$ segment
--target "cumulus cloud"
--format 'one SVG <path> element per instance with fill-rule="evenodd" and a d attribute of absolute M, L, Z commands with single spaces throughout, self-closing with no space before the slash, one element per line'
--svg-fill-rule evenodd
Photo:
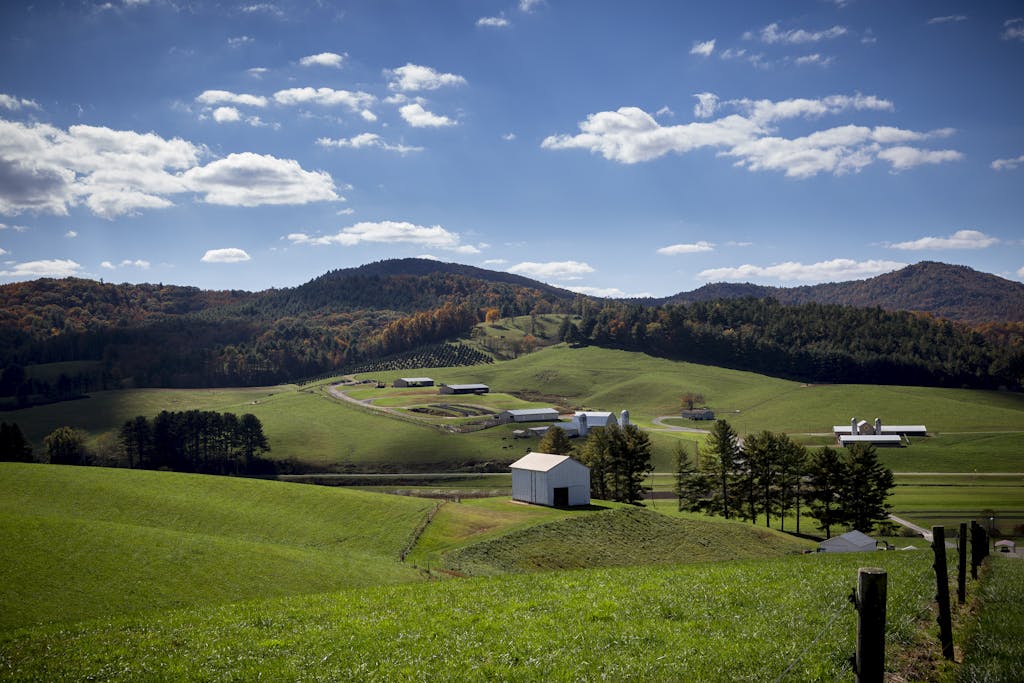
<path fill-rule="evenodd" d="M 529 13 L 533 11 L 534 7 L 540 4 L 544 0 L 519 0 L 518 6 L 521 12 Z"/>
<path fill-rule="evenodd" d="M 1024 155 L 1019 156 L 1014 158 L 999 159 L 995 160 L 991 163 L 991 168 L 998 171 L 1014 170 L 1024 163 Z"/>
<path fill-rule="evenodd" d="M 595 269 L 585 262 L 571 261 L 555 262 L 522 262 L 507 269 L 508 272 L 542 280 L 577 280 L 588 274 L 595 272 Z"/>
<path fill-rule="evenodd" d="M 0 270 L 0 276 L 15 279 L 30 279 L 46 277 L 59 278 L 76 276 L 80 273 L 82 266 L 73 260 L 67 259 L 47 259 L 13 264 L 8 270 Z"/>
<path fill-rule="evenodd" d="M 309 87 L 301 87 L 281 90 L 274 93 L 273 98 L 278 104 L 285 105 L 315 104 L 323 106 L 344 106 L 353 111 L 358 111 L 370 106 L 376 102 L 376 97 L 368 93 L 360 91 L 337 90 L 326 87 L 315 88 Z"/>
<path fill-rule="evenodd" d="M 205 202 L 241 206 L 255 206 L 265 204 L 294 204 L 339 199 L 329 174 L 303 170 L 296 161 L 249 153 L 236 154 L 201 165 L 209 150 L 179 138 L 167 140 L 153 133 L 141 133 L 90 126 L 71 126 L 67 131 L 45 124 L 23 124 L 0 119 L 0 214 L 15 215 L 26 211 L 66 215 L 70 207 L 84 204 L 93 214 L 106 218 L 172 206 L 171 196 L 192 192 L 203 196 Z"/>
<path fill-rule="evenodd" d="M 466 79 L 460 75 L 449 73 L 441 73 L 430 67 L 408 63 L 403 66 L 392 70 L 388 73 L 391 79 L 388 86 L 391 90 L 406 92 L 413 92 L 427 90 L 434 90 L 447 86 L 458 86 L 466 84 Z"/>
<path fill-rule="evenodd" d="M 245 70 L 249 75 L 255 78 L 261 78 L 264 74 L 268 72 L 268 69 L 264 67 L 255 67 Z"/>
<path fill-rule="evenodd" d="M 447 127 L 456 125 L 456 121 L 448 117 L 442 115 L 438 115 L 426 110 L 420 103 L 411 103 L 400 107 L 399 111 L 401 116 L 407 123 L 413 127 Z"/>
<path fill-rule="evenodd" d="M 16 111 L 24 108 L 35 109 L 41 109 L 35 101 L 30 99 L 20 98 L 6 94 L 0 92 L 0 108 Z"/>
<path fill-rule="evenodd" d="M 1017 276 L 1023 278 L 1024 278 L 1024 267 L 1022 267 L 1016 271 Z"/>
<path fill-rule="evenodd" d="M 626 294 L 620 289 L 614 287 L 606 288 L 587 286 L 567 286 L 566 289 L 584 295 L 602 298 L 626 298 Z"/>
<path fill-rule="evenodd" d="M 764 27 L 757 32 L 747 32 L 744 36 L 747 40 L 756 38 L 767 44 L 800 44 L 818 42 L 833 39 L 848 34 L 848 28 L 838 25 L 819 31 L 809 31 L 802 29 L 794 29 L 779 31 L 779 23 L 773 23 Z"/>
<path fill-rule="evenodd" d="M 100 265 L 102 268 L 110 270 L 116 270 L 117 268 L 132 267 L 147 270 L 151 267 L 151 262 L 141 259 L 137 259 L 133 260 L 129 259 L 124 259 L 119 264 L 115 264 L 110 261 L 103 261 Z"/>
<path fill-rule="evenodd" d="M 700 41 L 694 42 L 689 54 L 707 57 L 713 53 L 716 42 L 715 38 L 707 41 Z"/>
<path fill-rule="evenodd" d="M 251 260 L 250 255 L 242 249 L 238 248 L 221 248 L 215 249 L 207 250 L 201 259 L 202 262 L 211 263 L 234 263 L 243 262 Z"/>
<path fill-rule="evenodd" d="M 403 155 L 410 153 L 423 151 L 423 147 L 400 144 L 392 144 L 385 141 L 377 134 L 367 132 L 348 138 L 331 139 L 326 137 L 317 139 L 316 144 L 323 147 L 346 148 L 358 149 L 365 148 L 376 148 L 396 152 Z"/>
<path fill-rule="evenodd" d="M 347 53 L 343 54 L 339 54 L 331 52 L 325 52 L 317 54 L 303 57 L 299 60 L 300 66 L 323 66 L 335 68 L 341 68 L 347 58 Z"/>
<path fill-rule="evenodd" d="M 510 26 L 510 21 L 503 16 L 494 16 L 492 17 L 482 17 L 477 20 L 476 25 L 482 27 L 502 28 Z"/>
<path fill-rule="evenodd" d="M 481 265 L 486 266 L 498 266 L 503 265 L 507 263 L 506 259 L 499 258 L 497 259 L 487 259 L 483 261 Z"/>
<path fill-rule="evenodd" d="M 267 97 L 248 94 L 240 94 L 222 90 L 206 90 L 195 98 L 196 102 L 207 106 L 226 105 L 237 105 L 241 106 L 266 107 L 268 103 Z"/>
<path fill-rule="evenodd" d="M 905 267 L 905 263 L 881 260 L 871 260 L 859 262 L 848 259 L 835 259 L 808 265 L 797 262 L 788 262 L 767 266 L 759 266 L 747 264 L 740 266 L 709 269 L 699 272 L 698 278 L 713 281 L 735 281 L 766 280 L 820 282 L 868 278 Z"/>
<path fill-rule="evenodd" d="M 214 120 L 218 123 L 236 122 L 241 120 L 241 114 L 238 109 L 231 107 L 219 107 L 214 110 L 212 115 Z"/>
<path fill-rule="evenodd" d="M 244 36 L 230 37 L 227 40 L 229 47 L 235 48 L 239 48 L 248 44 L 254 43 L 255 39 L 249 36 L 243 35 Z"/>
<path fill-rule="evenodd" d="M 924 237 L 916 240 L 890 244 L 890 248 L 904 250 L 956 249 L 982 249 L 998 244 L 1000 240 L 977 230 L 960 230 L 948 237 Z"/>
<path fill-rule="evenodd" d="M 698 93 L 694 116 L 709 118 L 727 107 L 739 111 L 715 119 L 663 127 L 650 114 L 636 107 L 623 107 L 615 111 L 592 114 L 579 124 L 580 133 L 548 136 L 541 145 L 548 149 L 585 149 L 611 160 L 629 164 L 652 160 L 670 153 L 683 154 L 701 148 L 715 148 L 719 155 L 736 158 L 735 165 L 752 170 L 776 170 L 792 177 L 808 177 L 821 173 L 841 174 L 858 171 L 880 159 L 890 162 L 896 171 L 923 164 L 958 160 L 963 155 L 953 150 L 937 151 L 891 145 L 951 136 L 954 132 L 951 128 L 922 132 L 887 126 L 872 127 L 848 125 L 824 129 L 801 137 L 788 138 L 777 135 L 776 126 L 781 122 L 794 119 L 815 120 L 826 115 L 834 115 L 849 111 L 892 111 L 893 102 L 873 96 L 857 95 L 837 95 L 816 99 L 801 98 L 778 101 L 745 99 L 721 101 L 712 93 Z"/>
<path fill-rule="evenodd" d="M 814 66 L 829 66 L 835 62 L 834 58 L 830 56 L 824 56 L 818 53 L 811 54 L 795 58 L 793 61 L 796 65 L 801 66 L 813 65 Z"/>
<path fill-rule="evenodd" d="M 1019 40 L 1024 41 L 1024 18 L 1012 18 L 1004 22 L 1004 30 L 1000 37 L 1005 40 Z"/>
<path fill-rule="evenodd" d="M 345 228 L 333 235 L 321 236 L 313 236 L 303 233 L 293 233 L 286 236 L 292 244 L 322 246 L 328 245 L 355 246 L 363 242 L 406 243 L 416 244 L 425 247 L 443 249 L 465 254 L 476 254 L 480 251 L 476 246 L 462 244 L 460 235 L 452 232 L 439 225 L 425 226 L 399 221 L 381 221 L 379 222 L 361 222 Z"/>
<path fill-rule="evenodd" d="M 69 230 L 64 234 L 65 238 L 72 239 L 77 238 L 78 236 L 78 232 L 74 230 Z"/>

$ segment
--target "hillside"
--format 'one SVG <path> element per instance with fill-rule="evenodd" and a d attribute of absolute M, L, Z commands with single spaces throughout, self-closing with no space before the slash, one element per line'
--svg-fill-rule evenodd
<path fill-rule="evenodd" d="M 339 489 L 233 478 L 131 470 L 0 463 L 0 596 L 0 630 L 54 621 L 72 621 L 172 608 L 219 604 L 244 600 L 417 580 L 418 572 L 400 563 L 399 555 L 432 505 L 430 501 Z"/>
<path fill-rule="evenodd" d="M 748 297 L 759 298 L 773 298 L 785 304 L 823 303 L 863 307 L 879 307 L 886 310 L 924 312 L 940 317 L 970 323 L 1024 321 L 1024 284 L 962 266 L 924 261 L 887 274 L 863 280 L 784 288 L 750 284 L 716 283 L 661 299 L 651 300 L 652 303 L 686 303 Z"/>

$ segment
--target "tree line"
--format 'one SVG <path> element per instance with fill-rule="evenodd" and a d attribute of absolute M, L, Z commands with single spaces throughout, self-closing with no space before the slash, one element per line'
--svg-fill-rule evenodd
<path fill-rule="evenodd" d="M 741 444 L 736 433 L 726 420 L 717 420 L 695 458 L 681 445 L 675 455 L 675 490 L 680 510 L 698 511 L 756 522 L 763 517 L 767 527 L 775 515 L 784 530 L 786 517 L 792 513 L 796 520 L 796 532 L 800 534 L 800 520 L 803 510 L 816 521 L 829 539 L 834 527 L 849 527 L 868 533 L 887 519 L 891 507 L 886 501 L 894 485 L 893 473 L 879 462 L 873 445 L 856 444 L 839 451 L 828 446 L 812 452 L 783 434 L 764 431 L 746 437 Z"/>

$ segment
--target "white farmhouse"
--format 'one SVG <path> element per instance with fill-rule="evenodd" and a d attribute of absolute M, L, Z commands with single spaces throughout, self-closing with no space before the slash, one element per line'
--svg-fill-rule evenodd
<path fill-rule="evenodd" d="M 581 506 L 590 504 L 590 469 L 569 456 L 531 452 L 510 465 L 512 472 L 512 500 L 550 506 Z"/>

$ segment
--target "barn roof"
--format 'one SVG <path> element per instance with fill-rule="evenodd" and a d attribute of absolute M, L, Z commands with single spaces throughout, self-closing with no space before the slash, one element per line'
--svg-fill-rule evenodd
<path fill-rule="evenodd" d="M 433 382 L 433 379 L 428 377 L 402 377 L 401 380 L 412 383 L 413 382 L 417 383 L 426 382 Z"/>
<path fill-rule="evenodd" d="M 484 384 L 451 384 L 446 387 L 457 390 L 462 390 L 489 389 L 488 385 Z"/>
<path fill-rule="evenodd" d="M 510 465 L 510 469 L 519 469 L 533 471 L 547 472 L 566 461 L 571 460 L 570 456 L 534 452 L 530 452 Z"/>
<path fill-rule="evenodd" d="M 558 415 L 558 411 L 553 408 L 531 408 L 529 409 L 512 409 L 505 411 L 509 414 L 514 416 L 537 415 L 549 415 L 551 414 Z"/>

